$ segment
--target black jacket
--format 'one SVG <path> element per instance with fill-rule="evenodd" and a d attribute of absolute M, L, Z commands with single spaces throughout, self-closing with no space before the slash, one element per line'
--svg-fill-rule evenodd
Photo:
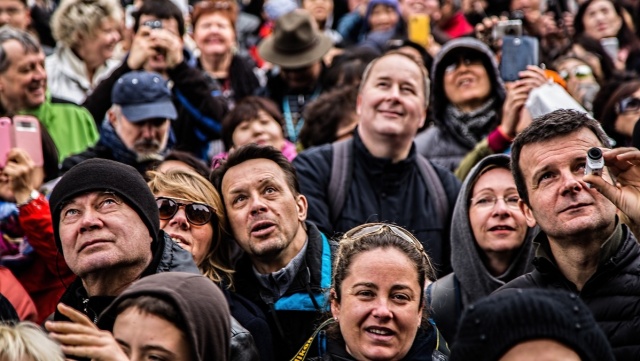
<path fill-rule="evenodd" d="M 164 231 L 160 231 L 157 244 L 152 244 L 153 257 L 151 262 L 143 272 L 140 278 L 153 274 L 164 272 L 184 272 L 200 274 L 199 270 L 194 262 L 191 254 L 172 241 Z M 67 289 L 59 301 L 85 314 L 96 323 L 100 315 L 115 298 L 115 296 L 100 296 L 88 297 L 85 289 L 80 278 L 77 278 Z M 54 321 L 69 321 L 67 317 L 61 314 L 56 309 L 54 316 Z M 111 319 L 115 321 L 115 315 L 111 315 Z"/>
<path fill-rule="evenodd" d="M 237 263 L 235 276 L 236 292 L 252 301 L 262 309 L 267 318 L 273 339 L 274 360 L 290 360 L 304 343 L 309 338 L 320 323 L 323 312 L 328 311 L 328 299 L 321 301 L 322 296 L 312 299 L 311 294 L 318 296 L 327 294 L 330 286 L 333 255 L 337 246 L 334 242 L 328 240 L 320 233 L 315 225 L 307 222 L 308 242 L 304 262 L 296 275 L 291 285 L 280 299 L 274 300 L 272 295 L 261 286 L 253 271 L 253 266 L 249 258 L 246 254 Z M 296 309 L 292 309 L 281 304 L 288 299 Z M 317 349 L 314 344 L 313 349 Z"/>
<path fill-rule="evenodd" d="M 331 176 L 333 150 L 331 144 L 324 145 L 309 149 L 299 154 L 293 162 L 297 173 L 301 189 L 308 201 L 308 219 L 317 225 L 320 230 L 329 235 L 345 232 L 354 227 L 369 222 L 391 222 L 403 227 L 412 232 L 423 245 L 436 264 L 439 277 L 451 273 L 450 256 L 449 227 L 455 202 L 460 188 L 460 183 L 452 173 L 436 165 L 434 167 L 444 187 L 449 206 L 449 213 L 444 217 L 446 221 L 444 226 L 438 221 L 436 204 L 433 196 L 429 195 L 416 161 L 416 151 L 414 145 L 405 160 L 395 163 L 388 159 L 376 158 L 367 150 L 356 131 L 354 135 L 353 169 L 351 183 L 341 212 L 336 223 L 331 222 L 328 188 Z"/>
<path fill-rule="evenodd" d="M 173 102 L 178 114 L 178 119 L 172 122 L 172 128 L 176 137 L 176 149 L 190 152 L 203 159 L 206 159 L 206 149 L 210 140 L 220 138 L 221 122 L 227 111 L 226 101 L 221 97 L 212 96 L 213 88 L 211 83 L 200 69 L 189 66 L 185 60 L 174 68 L 168 71 L 169 78 L 173 83 L 172 91 L 173 97 Z M 125 58 L 121 66 L 115 69 L 110 76 L 102 81 L 86 99 L 82 105 L 87 108 L 92 115 L 99 129 L 108 109 L 112 106 L 111 95 L 112 89 L 116 81 L 123 75 L 131 71 Z"/>
<path fill-rule="evenodd" d="M 430 361 L 434 360 L 441 361 L 447 361 L 449 354 L 448 349 L 445 345 L 439 349 L 434 356 L 434 351 L 437 347 L 437 337 L 433 327 L 426 331 L 420 327 L 413 343 L 407 354 L 401 361 Z M 336 340 L 328 339 L 326 352 L 322 357 L 312 358 L 309 361 L 356 361 L 346 350 L 345 343 L 343 339 Z M 439 351 L 444 349 L 445 353 Z"/>
<path fill-rule="evenodd" d="M 611 252 L 611 257 L 605 257 L 601 260 L 597 271 L 585 284 L 581 291 L 577 290 L 574 284 L 565 278 L 559 270 L 550 250 L 548 240 L 545 234 L 541 233 L 535 238 L 534 242 L 539 244 L 534 261 L 535 270 L 514 280 L 501 288 L 497 292 L 509 288 L 545 288 L 564 289 L 579 295 L 592 312 L 596 320 L 610 341 L 615 356 L 618 361 L 636 361 L 640 359 L 640 246 L 636 238 L 625 225 L 618 224 L 611 240 L 618 243 L 617 247 L 613 248 Z"/>

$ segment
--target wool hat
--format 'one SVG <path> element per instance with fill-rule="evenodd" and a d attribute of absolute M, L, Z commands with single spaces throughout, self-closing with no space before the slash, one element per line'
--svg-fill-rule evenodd
<path fill-rule="evenodd" d="M 332 48 L 333 44 L 331 39 L 323 34 L 317 27 L 314 20 L 306 10 L 298 9 L 280 16 L 277 20 L 272 34 L 261 42 L 259 46 L 259 53 L 262 58 L 267 61 L 286 68 L 300 68 L 308 66 L 318 61 Z"/>
<path fill-rule="evenodd" d="M 132 71 L 125 74 L 118 79 L 113 87 L 111 97 L 112 102 L 120 106 L 123 114 L 128 121 L 135 123 L 149 119 L 162 118 L 173 120 L 177 119 L 177 112 L 172 100 L 172 95 L 166 80 L 159 74 L 154 72 L 140 71 Z"/>
<path fill-rule="evenodd" d="M 60 213 L 65 203 L 80 195 L 93 191 L 112 191 L 122 198 L 124 202 L 136 212 L 147 227 L 154 243 L 158 238 L 160 228 L 158 210 L 155 198 L 141 174 L 134 168 L 119 162 L 105 159 L 94 158 L 82 162 L 76 165 L 63 175 L 53 190 L 49 200 L 54 236 L 57 248 L 62 254 L 62 249 L 59 231 Z"/>
<path fill-rule="evenodd" d="M 474 360 L 479 361 L 496 361 L 513 347 L 522 342 L 534 340 L 547 339 L 558 341 L 578 353 L 583 361 L 615 361 L 610 344 L 588 308 L 576 294 L 558 290 L 536 289 L 507 289 L 482 299 L 465 310 L 461 318 L 456 339 L 452 346 L 450 361 Z"/>

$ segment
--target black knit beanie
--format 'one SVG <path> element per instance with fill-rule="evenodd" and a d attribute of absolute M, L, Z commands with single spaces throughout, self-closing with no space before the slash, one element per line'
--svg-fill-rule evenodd
<path fill-rule="evenodd" d="M 451 348 L 450 361 L 496 361 L 517 344 L 528 340 L 551 339 L 560 342 L 578 353 L 583 361 L 615 361 L 612 350 L 605 335 L 596 322 L 591 312 L 577 295 L 563 291 L 539 289 L 508 289 L 482 299 L 465 310 L 461 318 L 456 339 Z"/>
<path fill-rule="evenodd" d="M 65 202 L 79 195 L 94 191 L 112 191 L 122 198 L 125 203 L 135 210 L 147 227 L 154 242 L 157 241 L 160 227 L 158 210 L 155 198 L 144 179 L 136 169 L 122 163 L 98 158 L 84 161 L 74 166 L 66 173 L 62 177 L 55 187 L 49 199 L 54 234 L 56 245 L 62 254 L 61 240 L 59 236 L 59 225 L 61 209 Z"/>

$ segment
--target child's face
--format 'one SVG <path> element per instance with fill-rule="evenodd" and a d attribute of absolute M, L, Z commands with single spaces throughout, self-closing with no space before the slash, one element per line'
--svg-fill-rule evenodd
<path fill-rule="evenodd" d="M 391 30 L 395 27 L 399 20 L 399 15 L 393 7 L 383 4 L 378 4 L 374 6 L 369 18 L 370 31 L 386 31 Z"/>

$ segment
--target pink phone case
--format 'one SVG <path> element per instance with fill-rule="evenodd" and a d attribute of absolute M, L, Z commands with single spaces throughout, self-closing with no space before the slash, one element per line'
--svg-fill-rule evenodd
<path fill-rule="evenodd" d="M 14 137 L 15 141 L 15 147 L 26 150 L 31 157 L 36 166 L 42 166 L 44 161 L 43 160 L 42 141 L 40 131 L 40 124 L 36 117 L 25 115 L 15 115 L 13 118 Z"/>
<path fill-rule="evenodd" d="M 4 168 L 7 160 L 7 155 L 12 147 L 13 141 L 12 139 L 13 135 L 13 131 L 11 119 L 7 117 L 2 117 L 0 120 L 0 169 Z"/>

